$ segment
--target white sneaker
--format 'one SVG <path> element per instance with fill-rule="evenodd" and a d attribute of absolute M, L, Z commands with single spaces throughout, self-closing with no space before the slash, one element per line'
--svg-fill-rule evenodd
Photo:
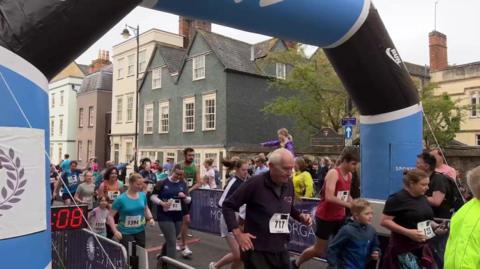
<path fill-rule="evenodd" d="M 185 259 L 186 258 L 192 255 L 192 251 L 187 247 L 189 246 L 185 246 L 184 250 L 182 251 L 182 255 Z"/>
<path fill-rule="evenodd" d="M 181 245 L 177 244 L 176 245 L 176 251 L 182 251 L 183 249 L 183 247 Z"/>
<path fill-rule="evenodd" d="M 215 262 L 210 262 L 209 265 L 209 269 L 216 269 L 215 264 Z"/>

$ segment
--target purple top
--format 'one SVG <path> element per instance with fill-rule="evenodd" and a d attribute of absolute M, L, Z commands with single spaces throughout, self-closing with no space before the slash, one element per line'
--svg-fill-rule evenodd
<path fill-rule="evenodd" d="M 281 146 L 280 140 L 277 139 L 277 140 L 268 141 L 260 144 L 264 147 L 281 147 L 280 144 Z M 285 149 L 289 150 L 292 154 L 294 156 L 295 156 L 294 147 L 293 141 L 289 140 L 284 146 Z"/>

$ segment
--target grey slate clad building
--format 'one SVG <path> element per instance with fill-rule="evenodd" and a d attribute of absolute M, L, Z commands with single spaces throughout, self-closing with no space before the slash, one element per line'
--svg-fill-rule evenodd
<path fill-rule="evenodd" d="M 233 153 L 246 152 L 258 152 L 263 149 L 258 145 L 263 141 L 276 138 L 276 130 L 282 127 L 291 128 L 292 124 L 285 119 L 265 115 L 262 111 L 266 104 L 281 93 L 277 90 L 270 87 L 269 80 L 276 76 L 285 77 L 287 69 L 285 65 L 280 63 L 260 69 L 258 61 L 272 51 L 286 51 L 286 44 L 278 39 L 273 39 L 254 45 L 249 44 L 217 34 L 198 30 L 189 47 L 185 49 L 158 43 L 148 65 L 146 74 L 140 84 L 139 113 L 139 149 L 141 157 L 148 157 L 165 162 L 167 157 L 174 157 L 177 162 L 183 160 L 182 149 L 188 146 L 195 148 L 197 165 L 207 158 L 213 158 L 217 164 L 220 159 Z"/>

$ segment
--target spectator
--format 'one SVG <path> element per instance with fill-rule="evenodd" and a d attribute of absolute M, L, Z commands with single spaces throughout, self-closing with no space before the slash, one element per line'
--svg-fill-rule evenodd
<path fill-rule="evenodd" d="M 436 160 L 436 165 L 435 170 L 436 172 L 444 174 L 453 179 L 457 179 L 457 174 L 456 170 L 452 167 L 446 164 L 445 163 L 445 158 L 443 153 L 441 149 L 439 148 L 438 148 L 431 151 L 430 150 L 430 154 L 434 156 Z"/>
<path fill-rule="evenodd" d="M 293 178 L 293 182 L 295 194 L 296 198 L 299 199 L 304 197 L 307 198 L 313 198 L 313 180 L 310 174 L 307 170 L 307 166 L 305 160 L 301 157 L 297 157 L 295 160 L 295 172 Z"/>
<path fill-rule="evenodd" d="M 294 149 L 293 139 L 292 134 L 291 136 L 286 128 L 282 128 L 277 131 L 278 136 L 278 140 L 276 140 L 268 141 L 260 144 L 264 147 L 269 147 L 284 148 L 288 150 L 292 153 L 293 156 L 295 156 Z"/>
<path fill-rule="evenodd" d="M 261 153 L 256 156 L 255 161 L 256 168 L 255 169 L 254 175 L 257 175 L 261 173 L 268 172 L 269 170 L 267 164 L 266 166 L 267 160 L 264 154 L 262 153 Z"/>

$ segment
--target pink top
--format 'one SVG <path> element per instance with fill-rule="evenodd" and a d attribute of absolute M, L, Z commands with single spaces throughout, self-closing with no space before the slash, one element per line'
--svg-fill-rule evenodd
<path fill-rule="evenodd" d="M 435 171 L 446 175 L 452 178 L 452 179 L 456 179 L 456 170 L 452 167 L 445 164 L 442 164 L 441 166 L 435 169 Z"/>

